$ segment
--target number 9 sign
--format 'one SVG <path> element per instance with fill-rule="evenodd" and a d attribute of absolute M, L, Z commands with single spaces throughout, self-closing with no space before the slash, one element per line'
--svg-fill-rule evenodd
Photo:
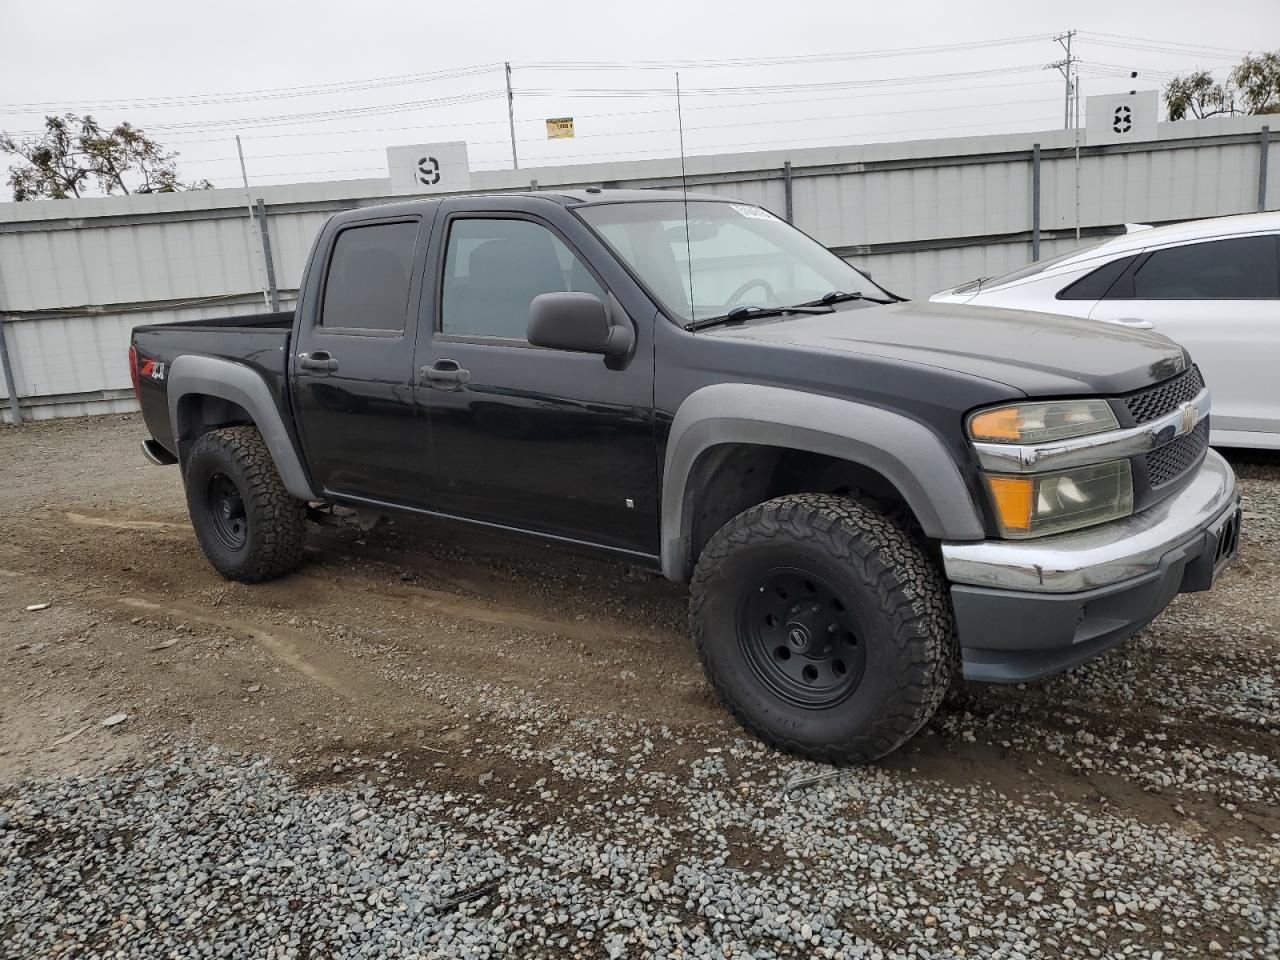
<path fill-rule="evenodd" d="M 471 189 L 467 146 L 465 142 L 444 142 L 438 143 L 394 146 L 387 148 L 387 161 L 390 184 L 393 193 L 405 195 L 464 192 Z"/>
<path fill-rule="evenodd" d="M 440 164 L 436 158 L 429 156 L 423 156 L 417 160 L 417 181 L 424 185 L 434 185 L 440 182 L 441 177 L 440 170 Z"/>

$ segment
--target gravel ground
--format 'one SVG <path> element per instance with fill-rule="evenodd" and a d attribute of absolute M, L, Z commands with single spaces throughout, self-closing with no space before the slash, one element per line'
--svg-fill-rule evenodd
<path fill-rule="evenodd" d="M 928 730 L 879 766 L 840 771 L 780 756 L 741 736 L 710 699 L 682 631 L 683 593 L 639 571 L 435 527 L 320 531 L 302 573 L 258 588 L 223 583 L 202 562 L 186 524 L 176 475 L 134 463 L 138 421 L 123 417 L 0 430 L 0 455 L 10 507 L 0 527 L 0 957 L 1131 957 L 1280 957 L 1280 566 L 1280 457 L 1237 457 L 1248 510 L 1243 557 L 1211 594 L 1183 596 L 1153 626 L 1109 656 L 1047 682 L 1004 688 L 960 684 Z M 48 470 L 48 463 L 95 463 L 93 472 Z"/>

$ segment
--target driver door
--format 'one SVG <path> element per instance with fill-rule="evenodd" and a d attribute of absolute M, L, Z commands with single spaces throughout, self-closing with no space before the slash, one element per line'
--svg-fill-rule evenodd
<path fill-rule="evenodd" d="M 632 355 L 619 361 L 592 354 L 534 347 L 525 339 L 530 302 L 538 294 L 569 291 L 589 292 L 621 311 L 601 277 L 569 237 L 576 227 L 579 243 L 592 240 L 559 204 L 525 198 L 445 200 L 432 241 L 439 263 L 427 314 L 419 325 L 417 400 L 428 412 L 438 509 L 449 514 L 646 555 L 657 554 L 657 485 L 653 414 L 653 351 L 650 325 L 623 318 L 634 326 L 638 342 Z"/>

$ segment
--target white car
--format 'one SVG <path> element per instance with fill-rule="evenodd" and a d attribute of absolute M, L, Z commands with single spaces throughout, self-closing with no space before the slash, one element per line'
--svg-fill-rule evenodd
<path fill-rule="evenodd" d="M 1001 277 L 971 281 L 933 295 L 930 300 L 1057 313 L 1158 330 L 1186 347 L 1211 390 L 1213 402 L 1211 441 L 1214 445 L 1280 449 L 1280 213 L 1261 213 L 1187 222 L 1154 228 L 1131 227 L 1129 232 L 1028 266 Z"/>

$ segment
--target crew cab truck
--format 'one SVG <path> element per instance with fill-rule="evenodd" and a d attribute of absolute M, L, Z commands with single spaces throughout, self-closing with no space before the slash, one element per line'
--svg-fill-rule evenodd
<path fill-rule="evenodd" d="M 690 629 L 709 680 L 726 707 L 754 734 L 792 753 L 834 762 L 867 762 L 894 750 L 926 724 L 957 672 L 974 681 L 1019 682 L 1046 676 L 1100 654 L 1151 622 L 1179 591 L 1207 590 L 1238 549 L 1240 500 L 1232 469 L 1207 445 L 1210 392 L 1184 350 L 1159 334 L 1044 314 L 903 301 L 765 209 L 704 194 L 594 189 L 426 199 L 336 213 L 318 234 L 293 313 L 137 327 L 129 360 L 150 438 L 142 446 L 153 462 L 180 464 L 197 541 L 222 576 L 251 583 L 286 574 L 300 563 L 309 513 L 328 505 L 447 518 L 606 553 L 690 584 Z"/>

